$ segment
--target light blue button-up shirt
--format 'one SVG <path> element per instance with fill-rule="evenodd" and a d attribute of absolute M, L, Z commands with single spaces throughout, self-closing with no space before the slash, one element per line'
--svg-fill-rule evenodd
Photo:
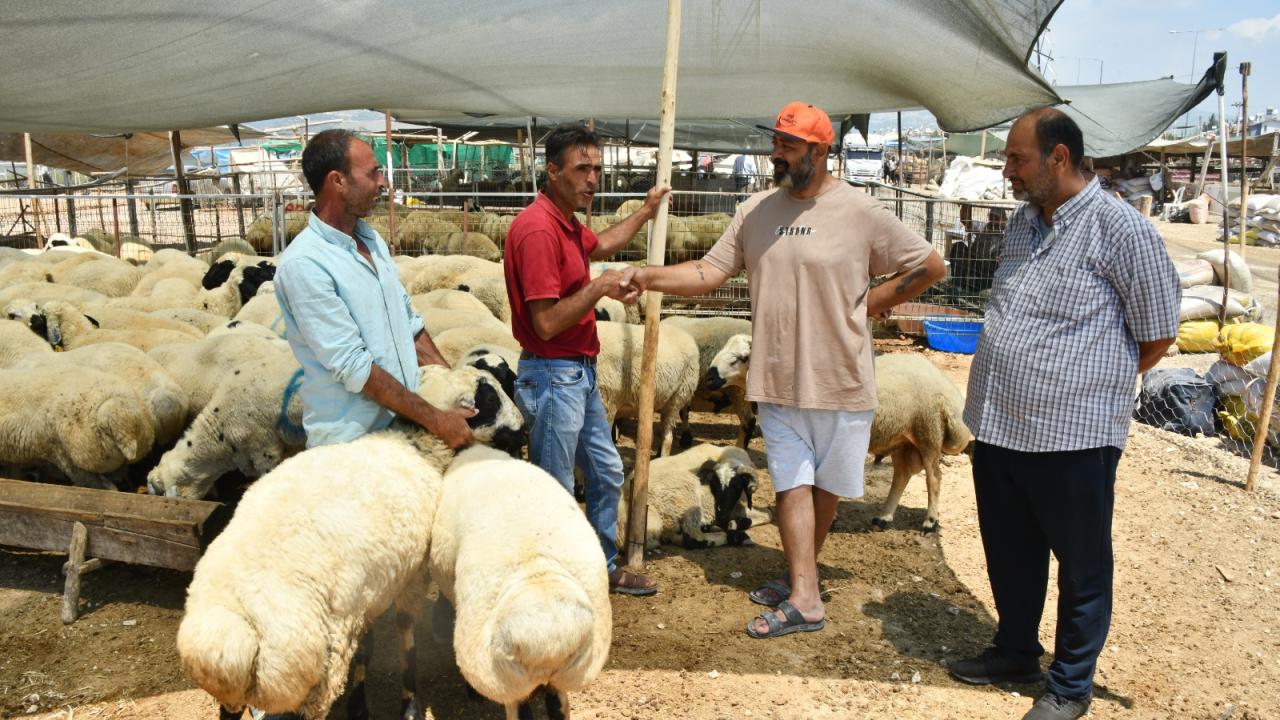
<path fill-rule="evenodd" d="M 299 393 L 304 405 L 303 425 L 307 434 L 307 447 L 346 442 L 389 426 L 394 414 L 361 394 L 375 363 L 413 391 L 418 386 L 418 369 L 414 338 L 423 328 L 422 319 L 414 310 L 383 239 L 363 221 L 357 221 L 354 238 L 321 221 L 313 212 L 306 229 L 299 233 L 280 257 L 275 278 L 275 291 L 284 318 L 288 341 L 304 372 Z M 357 252 L 356 237 L 367 246 L 373 261 L 373 268 Z"/>

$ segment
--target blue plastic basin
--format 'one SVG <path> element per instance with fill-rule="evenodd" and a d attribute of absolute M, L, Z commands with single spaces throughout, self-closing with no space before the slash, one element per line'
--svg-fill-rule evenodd
<path fill-rule="evenodd" d="M 923 324 L 927 341 L 930 347 L 937 350 L 956 353 L 971 354 L 975 353 L 982 327 L 982 321 L 961 320 L 938 317 L 923 320 Z"/>

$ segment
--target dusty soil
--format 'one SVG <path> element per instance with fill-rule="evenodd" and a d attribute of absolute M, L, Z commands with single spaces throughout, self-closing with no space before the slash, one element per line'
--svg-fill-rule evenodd
<path fill-rule="evenodd" d="M 941 534 L 925 536 L 918 531 L 926 501 L 922 479 L 912 481 L 892 530 L 873 533 L 869 521 L 887 491 L 891 465 L 868 465 L 868 497 L 843 503 L 820 562 L 829 622 L 825 631 L 767 641 L 751 640 L 742 629 L 759 608 L 748 601 L 746 591 L 778 572 L 783 561 L 776 527 L 753 528 L 754 546 L 697 551 L 667 548 L 647 563 L 662 589 L 654 599 L 614 597 L 615 632 L 610 663 L 593 687 L 573 698 L 577 718 L 677 717 L 704 720 L 723 718 L 1018 718 L 1040 690 L 1026 685 L 975 688 L 956 683 L 945 672 L 945 662 L 981 650 L 994 632 L 994 611 L 986 578 L 967 457 L 949 458 L 944 467 Z M 1190 439 L 1135 424 L 1119 470 L 1114 532 L 1116 561 L 1114 621 L 1097 679 L 1093 718 L 1277 718 L 1280 712 L 1280 476 L 1265 468 L 1256 494 L 1242 491 L 1248 462 L 1212 439 Z M 216 718 L 213 701 L 182 676 L 172 643 L 189 574 L 114 565 L 85 577 L 83 596 L 89 604 L 75 625 L 59 624 L 61 556 L 0 548 L 0 715 L 57 718 Z M 419 678 L 426 706 L 434 718 L 499 718 L 498 706 L 467 700 L 449 650 L 432 644 L 428 627 L 419 627 Z M 370 681 L 374 717 L 394 717 L 398 702 L 398 670 L 391 624 L 380 621 Z M 904 341 L 884 343 L 881 350 L 923 352 L 963 388 L 970 358 L 924 350 Z M 734 426 L 727 416 L 694 415 L 698 439 L 731 443 Z M 1054 593 L 1042 626 L 1043 643 L 1052 648 Z M 757 507 L 773 507 L 767 483 L 755 496 Z M 763 468 L 763 445 L 758 437 L 750 447 Z M 1196 364 L 1202 359 L 1179 357 L 1164 362 Z"/>

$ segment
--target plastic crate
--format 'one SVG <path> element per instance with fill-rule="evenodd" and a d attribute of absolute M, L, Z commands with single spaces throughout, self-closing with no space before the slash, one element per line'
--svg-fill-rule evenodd
<path fill-rule="evenodd" d="M 982 327 L 982 321 L 958 320 L 946 318 L 930 318 L 923 321 L 926 338 L 930 347 L 937 350 L 954 353 L 973 354 L 976 350 Z"/>

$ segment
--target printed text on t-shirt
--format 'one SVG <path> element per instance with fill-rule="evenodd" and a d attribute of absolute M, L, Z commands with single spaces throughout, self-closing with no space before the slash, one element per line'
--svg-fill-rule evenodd
<path fill-rule="evenodd" d="M 808 236 L 813 234 L 813 228 L 808 226 L 777 226 L 776 233 L 777 236 Z"/>

